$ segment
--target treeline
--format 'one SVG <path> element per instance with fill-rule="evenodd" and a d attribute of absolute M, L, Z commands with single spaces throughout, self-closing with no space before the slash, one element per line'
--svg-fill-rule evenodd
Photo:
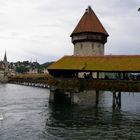
<path fill-rule="evenodd" d="M 39 64 L 38 62 L 36 62 L 22 61 L 24 62 L 17 61 L 19 62 L 12 62 L 9 64 L 9 68 L 12 69 L 13 69 L 18 73 L 28 73 L 30 71 L 36 70 L 38 74 L 39 73 L 43 73 L 44 69 L 47 69 L 48 66 L 54 62 L 47 62 L 43 64 Z"/>

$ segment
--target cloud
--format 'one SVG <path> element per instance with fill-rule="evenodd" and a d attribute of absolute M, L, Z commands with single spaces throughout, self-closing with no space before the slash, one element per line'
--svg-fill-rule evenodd
<path fill-rule="evenodd" d="M 91 0 L 72 0 L 70 1 L 62 0 L 59 3 L 58 0 L 0 0 L 0 53 L 2 57 L 6 48 L 9 60 L 10 61 L 20 61 L 28 59 L 38 59 L 41 63 L 62 57 L 64 55 L 69 55 L 73 54 L 73 45 L 71 41 L 70 35 L 80 19 L 88 5 L 91 5 L 93 9 L 110 35 L 108 39 L 108 43 L 106 45 L 106 54 L 123 54 L 140 53 L 139 45 L 140 43 L 139 38 L 140 34 L 139 30 L 140 20 L 140 13 L 136 12 L 140 4 L 140 0 L 97 0 L 99 1 Z"/>

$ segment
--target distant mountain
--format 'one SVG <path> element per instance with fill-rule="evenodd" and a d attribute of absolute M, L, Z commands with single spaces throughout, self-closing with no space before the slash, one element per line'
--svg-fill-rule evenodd
<path fill-rule="evenodd" d="M 50 62 L 47 62 L 40 65 L 47 68 L 49 65 L 50 65 L 54 63 L 54 61 Z"/>

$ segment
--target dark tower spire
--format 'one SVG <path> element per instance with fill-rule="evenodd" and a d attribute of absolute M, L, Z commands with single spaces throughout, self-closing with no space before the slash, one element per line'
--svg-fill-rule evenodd
<path fill-rule="evenodd" d="M 5 53 L 3 61 L 6 62 L 7 62 L 7 55 L 5 50 Z"/>
<path fill-rule="evenodd" d="M 5 54 L 4 57 L 3 62 L 5 65 L 5 74 L 9 73 L 8 72 L 8 68 L 9 64 L 7 60 L 7 55 L 5 50 Z"/>

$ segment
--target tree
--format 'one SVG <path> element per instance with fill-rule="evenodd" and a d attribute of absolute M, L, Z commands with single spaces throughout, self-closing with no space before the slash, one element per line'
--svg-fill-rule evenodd
<path fill-rule="evenodd" d="M 18 66 L 20 67 L 16 67 L 16 72 L 21 73 L 27 73 L 29 70 L 30 69 L 24 66 Z"/>

